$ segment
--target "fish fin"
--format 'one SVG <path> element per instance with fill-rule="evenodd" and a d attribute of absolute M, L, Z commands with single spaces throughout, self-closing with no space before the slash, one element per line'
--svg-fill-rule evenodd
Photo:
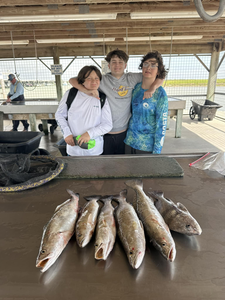
<path fill-rule="evenodd" d="M 68 200 L 67 200 L 61 204 L 57 206 L 54 212 L 55 214 L 59 209 L 60 211 L 60 208 L 67 204 L 67 203 L 71 201 L 69 198 Z"/>
<path fill-rule="evenodd" d="M 152 190 L 148 191 L 148 194 L 155 199 L 158 200 L 158 198 L 164 198 L 164 193 L 161 191 L 150 191 Z"/>
<path fill-rule="evenodd" d="M 126 199 L 127 194 L 127 190 L 122 190 L 119 194 L 115 195 L 112 195 L 112 200 L 114 200 L 118 202 L 122 200 L 124 200 L 124 197 Z"/>
<path fill-rule="evenodd" d="M 169 203 L 170 201 L 170 203 L 175 205 L 175 203 L 170 199 L 169 198 L 165 198 Z"/>
<path fill-rule="evenodd" d="M 113 196 L 111 195 L 103 195 L 105 196 L 100 196 L 102 197 L 98 200 L 104 203 L 110 201 L 111 203 Z"/>
<path fill-rule="evenodd" d="M 112 195 L 112 200 L 117 201 L 115 202 L 119 202 L 125 200 L 126 200 L 127 192 L 127 190 L 126 189 L 122 190 L 119 194 L 115 195 Z"/>
<path fill-rule="evenodd" d="M 178 202 L 177 205 L 178 208 L 183 211 L 189 213 L 189 212 L 185 206 L 181 203 Z"/>
<path fill-rule="evenodd" d="M 99 199 L 103 196 L 99 195 L 94 195 L 90 196 L 87 196 L 83 198 L 86 199 L 87 201 L 98 200 L 96 201 L 101 200 Z"/>
<path fill-rule="evenodd" d="M 125 189 L 121 191 L 120 194 L 121 197 L 126 198 L 127 194 L 127 190 Z"/>
<path fill-rule="evenodd" d="M 131 179 L 133 180 L 129 180 L 125 182 L 126 185 L 132 188 L 135 188 L 133 187 L 138 186 L 142 188 L 143 190 L 143 181 L 140 179 Z"/>
<path fill-rule="evenodd" d="M 68 189 L 67 188 L 67 192 L 71 195 L 72 199 L 74 197 L 78 197 L 79 199 L 79 193 L 74 193 L 72 190 Z"/>

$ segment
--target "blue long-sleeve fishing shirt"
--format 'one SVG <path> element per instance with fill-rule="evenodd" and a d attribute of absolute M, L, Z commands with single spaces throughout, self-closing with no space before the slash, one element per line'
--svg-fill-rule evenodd
<path fill-rule="evenodd" d="M 163 146 L 166 130 L 167 125 L 168 107 L 168 98 L 165 91 L 161 86 L 157 89 L 151 98 L 145 99 L 143 101 L 143 97 L 145 90 L 141 87 L 142 83 L 138 83 L 135 87 L 132 97 L 132 115 L 130 119 L 126 138 L 124 141 L 125 143 L 135 149 L 150 152 L 154 154 L 160 154 Z"/>
<path fill-rule="evenodd" d="M 13 100 L 21 95 L 25 94 L 24 93 L 24 88 L 20 82 L 18 81 L 16 81 L 15 84 L 12 84 L 11 82 L 10 88 L 10 92 L 9 90 L 8 96 L 11 95 L 13 96 L 10 96 L 10 99 Z"/>

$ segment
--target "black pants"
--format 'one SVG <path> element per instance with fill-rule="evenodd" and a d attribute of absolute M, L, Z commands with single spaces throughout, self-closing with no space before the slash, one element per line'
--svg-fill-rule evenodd
<path fill-rule="evenodd" d="M 27 130 L 29 126 L 29 125 L 27 121 L 28 120 L 15 120 L 11 121 L 13 122 L 13 131 L 17 131 L 18 125 L 19 127 L 19 122 L 21 121 L 24 127 L 24 129 L 26 129 Z"/>
<path fill-rule="evenodd" d="M 124 132 L 116 134 L 105 134 L 104 137 L 104 146 L 103 155 L 108 155 L 121 154 L 125 154 L 125 147 L 124 140 L 126 136 L 126 132 L 128 131 L 124 131 Z"/>
<path fill-rule="evenodd" d="M 152 154 L 152 152 L 144 151 L 136 149 L 128 145 L 125 145 L 125 153 L 128 154 L 146 154 L 144 155 Z"/>

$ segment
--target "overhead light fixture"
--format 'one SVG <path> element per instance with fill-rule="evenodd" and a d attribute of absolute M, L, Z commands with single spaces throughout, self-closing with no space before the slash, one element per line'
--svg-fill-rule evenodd
<path fill-rule="evenodd" d="M 19 45 L 22 44 L 20 45 L 25 44 L 29 44 L 29 40 L 13 40 L 13 44 L 14 45 Z M 12 43 L 11 41 L 0 41 L 0 45 L 11 45 Z"/>
<path fill-rule="evenodd" d="M 155 41 L 160 40 L 158 41 L 165 40 L 171 40 L 171 36 L 163 36 L 151 37 L 147 36 L 145 37 L 123 37 L 124 41 Z M 189 39 L 193 40 L 196 39 L 200 39 L 204 36 L 200 35 L 194 35 L 192 36 L 173 36 L 172 39 L 175 40 L 184 40 Z"/>
<path fill-rule="evenodd" d="M 20 16 L 12 16 L 0 17 L 0 23 L 13 23 L 17 22 L 21 23 L 28 22 L 46 22 L 63 21 L 67 21 L 65 22 L 72 21 L 80 21 L 91 20 L 116 19 L 117 15 L 117 13 L 101 13 L 97 14 L 74 14 L 64 15 L 48 15 Z"/>
<path fill-rule="evenodd" d="M 156 19 L 163 18 L 167 19 L 174 18 L 200 18 L 199 14 L 195 11 L 183 11 L 177 12 L 169 11 L 165 11 L 163 12 L 138 12 L 130 13 L 130 18 L 133 19 Z M 208 14 L 212 15 L 216 13 L 218 11 L 210 10 L 212 11 L 207 11 Z M 225 13 L 221 16 L 225 17 Z"/>
<path fill-rule="evenodd" d="M 39 39 L 35 41 L 38 43 L 74 43 L 91 42 L 110 42 L 115 41 L 115 38 L 75 38 L 69 39 L 69 38 L 67 39 Z"/>

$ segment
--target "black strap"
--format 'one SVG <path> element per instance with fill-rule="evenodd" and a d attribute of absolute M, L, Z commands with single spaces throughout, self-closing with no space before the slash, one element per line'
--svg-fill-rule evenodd
<path fill-rule="evenodd" d="M 73 88 L 70 89 L 66 103 L 67 105 L 67 106 L 68 111 L 73 101 L 77 94 L 78 90 L 79 89 L 77 89 L 73 87 Z"/>
<path fill-rule="evenodd" d="M 69 110 L 73 101 L 75 98 L 77 94 L 78 90 L 79 89 L 77 89 L 73 87 L 73 88 L 70 89 L 67 99 L 66 103 L 67 105 L 67 109 Z M 105 103 L 106 95 L 102 92 L 99 91 L 99 96 L 101 105 L 101 109 L 102 109 Z"/>

